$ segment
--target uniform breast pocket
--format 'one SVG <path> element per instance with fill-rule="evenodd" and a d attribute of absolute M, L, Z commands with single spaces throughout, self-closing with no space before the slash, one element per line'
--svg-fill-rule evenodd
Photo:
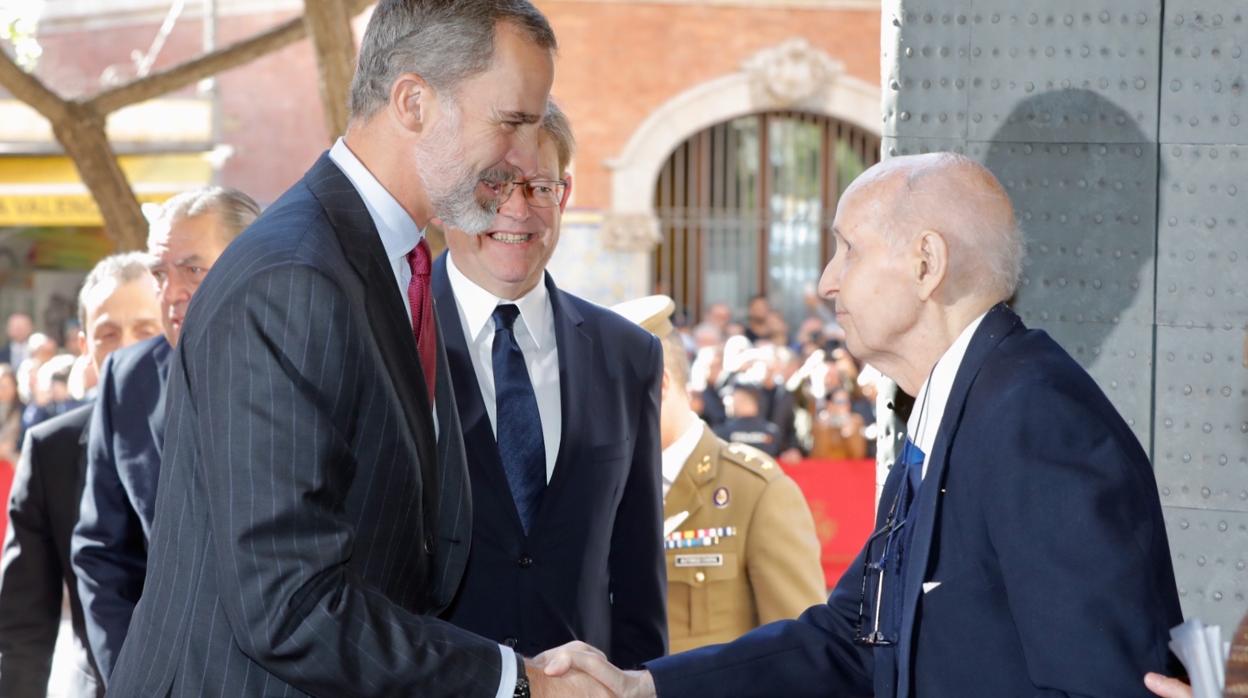
<path fill-rule="evenodd" d="M 736 552 L 710 549 L 703 550 L 697 548 L 669 552 L 667 568 L 669 587 L 673 602 L 685 608 L 670 608 L 673 618 L 668 619 L 675 625 L 684 614 L 689 634 L 696 635 L 708 633 L 737 622 L 736 616 L 741 609 L 741 591 L 745 586 Z"/>

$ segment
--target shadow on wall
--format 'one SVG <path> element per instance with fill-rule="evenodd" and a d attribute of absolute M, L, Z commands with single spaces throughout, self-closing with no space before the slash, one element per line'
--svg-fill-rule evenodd
<path fill-rule="evenodd" d="M 1107 98 L 1087 90 L 1067 89 L 1043 93 L 1019 102 L 992 136 L 991 142 L 973 144 L 974 153 L 1007 187 L 1027 243 L 1024 278 L 1012 305 L 1028 325 L 1045 329 L 1090 371 L 1107 356 L 1146 386 L 1152 339 L 1154 259 L 1156 255 L 1157 147 L 1135 118 Z M 1104 375 L 1097 378 L 1108 391 Z"/>

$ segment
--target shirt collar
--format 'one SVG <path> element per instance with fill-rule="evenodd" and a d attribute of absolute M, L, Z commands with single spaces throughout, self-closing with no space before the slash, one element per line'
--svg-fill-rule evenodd
<path fill-rule="evenodd" d="M 675 441 L 662 451 L 662 477 L 668 483 L 674 483 L 689 458 L 700 442 L 705 426 L 704 422 L 700 419 L 694 419 L 685 432 Z"/>
<path fill-rule="evenodd" d="M 362 198 L 379 233 L 387 258 L 392 261 L 404 257 L 422 240 L 423 232 L 407 212 L 399 203 L 372 174 L 347 146 L 344 139 L 340 137 L 330 150 L 329 157 L 352 183 Z"/>
<path fill-rule="evenodd" d="M 915 404 L 907 423 L 907 433 L 915 445 L 925 454 L 930 454 L 937 436 L 954 381 L 972 338 L 987 312 L 973 320 L 961 333 L 939 359 L 916 397 Z"/>
<path fill-rule="evenodd" d="M 539 350 L 547 347 L 553 340 L 553 326 L 548 324 L 550 316 L 548 292 L 544 283 L 540 282 L 531 290 L 516 300 L 501 299 L 483 288 L 467 277 L 454 263 L 453 255 L 447 250 L 447 269 L 449 282 L 465 323 L 465 329 L 474 342 L 479 341 L 486 330 L 493 334 L 492 314 L 497 305 L 513 303 L 519 308 L 522 323 Z"/>

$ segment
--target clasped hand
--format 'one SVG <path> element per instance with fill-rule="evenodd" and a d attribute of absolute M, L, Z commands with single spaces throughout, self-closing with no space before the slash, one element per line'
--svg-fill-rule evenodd
<path fill-rule="evenodd" d="M 656 694 L 652 678 L 647 671 L 625 671 L 613 666 L 601 651 L 583 642 L 575 641 L 547 651 L 530 660 L 525 659 L 532 697 L 539 698 L 566 696 L 584 696 L 610 698 L 654 698 Z"/>

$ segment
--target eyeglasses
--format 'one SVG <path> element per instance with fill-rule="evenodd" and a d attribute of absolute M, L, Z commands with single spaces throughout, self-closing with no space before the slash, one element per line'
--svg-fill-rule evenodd
<path fill-rule="evenodd" d="M 900 574 L 900 566 L 895 563 L 900 542 L 899 535 L 906 523 L 905 518 L 896 518 L 902 493 L 900 489 L 892 504 L 883 526 L 872 534 L 867 540 L 862 571 L 862 585 L 854 640 L 856 644 L 873 647 L 884 647 L 893 645 L 899 640 L 895 635 L 886 633 L 881 626 L 881 611 L 885 579 L 891 567 L 894 573 Z M 884 542 L 879 557 L 872 561 L 871 552 L 875 545 L 882 537 Z M 874 591 L 873 597 L 868 597 L 869 591 Z M 868 606 L 872 610 L 868 617 Z"/>
<path fill-rule="evenodd" d="M 522 180 L 498 181 L 482 180 L 482 184 L 493 190 L 497 194 L 496 203 L 500 208 L 510 197 L 516 188 L 522 188 L 526 200 L 530 206 L 544 208 L 557 207 L 562 203 L 564 194 L 567 188 L 567 182 L 560 180 Z"/>

